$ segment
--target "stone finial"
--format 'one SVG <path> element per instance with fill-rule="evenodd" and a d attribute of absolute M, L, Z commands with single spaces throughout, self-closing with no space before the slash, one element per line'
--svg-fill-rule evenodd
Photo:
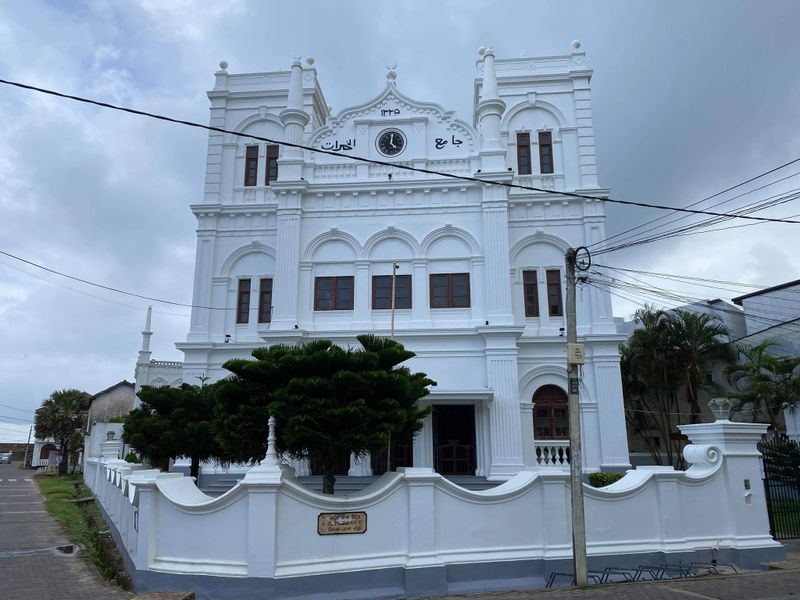
<path fill-rule="evenodd" d="M 308 56 L 305 61 L 308 66 L 310 67 L 314 65 L 315 63 L 315 59 L 316 58 Z"/>
<path fill-rule="evenodd" d="M 274 416 L 270 416 L 268 422 L 267 450 L 264 463 L 267 465 L 280 465 L 276 447 L 276 429 L 275 431 L 276 421 Z"/>
<path fill-rule="evenodd" d="M 223 60 L 219 62 L 219 67 L 221 71 L 226 71 L 228 67 L 228 62 L 224 60 Z"/>
<path fill-rule="evenodd" d="M 386 66 L 387 70 L 386 75 L 387 83 L 392 84 L 396 83 L 397 73 L 396 71 L 397 67 L 397 61 L 387 61 Z"/>
<path fill-rule="evenodd" d="M 580 50 L 581 46 L 581 42 L 578 40 L 574 40 L 571 42 L 571 46 L 574 52 L 576 52 Z"/>

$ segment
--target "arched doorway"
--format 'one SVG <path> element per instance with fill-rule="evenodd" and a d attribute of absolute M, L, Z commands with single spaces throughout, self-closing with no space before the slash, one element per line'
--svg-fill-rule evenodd
<path fill-rule="evenodd" d="M 534 409 L 533 419 L 536 459 L 539 465 L 563 465 L 569 462 L 569 419 L 568 396 L 563 389 L 555 385 L 545 385 L 536 390 L 533 396 Z"/>

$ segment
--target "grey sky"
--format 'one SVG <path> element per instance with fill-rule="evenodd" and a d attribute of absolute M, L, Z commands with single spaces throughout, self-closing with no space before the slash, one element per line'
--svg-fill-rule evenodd
<path fill-rule="evenodd" d="M 800 81 L 795 40 L 800 4 L 794 1 L 744 2 L 401 2 L 212 2 L 143 0 L 136 2 L 8 2 L 0 4 L 0 76 L 202 122 L 208 119 L 206 94 L 220 59 L 228 60 L 231 72 L 288 69 L 293 55 L 314 56 L 322 87 L 335 113 L 373 97 L 383 88 L 386 60 L 398 61 L 398 88 L 414 98 L 437 102 L 471 122 L 472 81 L 478 46 L 492 44 L 498 56 L 566 54 L 573 39 L 580 39 L 593 69 L 593 103 L 601 183 L 617 197 L 682 206 L 800 155 Z M 149 295 L 190 302 L 194 256 L 194 220 L 187 206 L 201 199 L 206 141 L 202 132 L 0 87 L 0 248 L 84 278 Z M 54 388 L 75 387 L 95 392 L 132 375 L 147 302 L 81 286 L 0 257 L 0 403 L 32 411 Z M 662 242 L 603 257 L 606 264 L 772 285 L 798 277 L 797 225 L 762 225 Z M 172 344 L 186 335 L 188 309 L 155 305 L 153 349 L 157 359 L 182 359 Z M 610 234 L 657 216 L 655 211 L 609 206 Z M 749 200 L 797 186 L 798 177 L 753 195 Z M 0 441 L 10 431 L 2 416 L 26 416 L 0 406 Z M 800 213 L 797 204 L 787 204 L 764 214 L 778 216 Z M 730 297 L 731 293 L 696 290 L 696 295 Z M 619 302 L 617 314 L 629 314 L 636 307 Z M 670 288 L 691 291 L 691 287 L 676 283 Z"/>

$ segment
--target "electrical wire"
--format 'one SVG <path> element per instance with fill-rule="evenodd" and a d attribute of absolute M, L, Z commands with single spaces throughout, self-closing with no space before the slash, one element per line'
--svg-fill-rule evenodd
<path fill-rule="evenodd" d="M 438 176 L 457 180 L 551 194 L 553 190 L 501 181 L 490 180 L 444 172 L 358 156 L 319 148 L 315 148 L 296 143 L 250 134 L 246 134 L 222 128 L 122 106 L 13 81 L 0 79 L 0 84 L 11 86 L 100 107 L 196 128 L 303 150 L 396 169 Z M 558 195 L 576 198 L 606 202 L 624 205 L 721 217 L 731 217 L 763 222 L 770 222 L 800 224 L 800 221 L 748 215 L 739 215 L 686 208 L 678 208 L 664 205 L 604 197 L 559 190 Z M 800 162 L 800 157 L 784 165 Z"/>
<path fill-rule="evenodd" d="M 15 417 L 13 417 L 5 415 L 0 415 L 0 419 L 9 419 L 15 421 L 19 421 L 24 423 L 31 424 L 33 423 L 33 420 L 27 419 L 23 419 Z"/>
<path fill-rule="evenodd" d="M 596 255 L 612 252 L 679 236 L 692 235 L 705 232 L 700 230 L 727 221 L 737 217 L 729 216 L 703 220 L 660 232 L 654 233 L 648 237 L 637 237 L 642 235 L 646 235 L 652 232 L 644 232 L 631 237 L 626 241 L 621 241 L 615 245 L 601 247 L 592 252 Z M 782 204 L 793 201 L 800 198 L 800 189 L 795 189 L 788 192 L 772 196 L 766 199 L 757 201 L 739 208 L 733 215 L 744 216 Z M 672 220 L 676 222 L 687 217 L 685 215 Z"/>
<path fill-rule="evenodd" d="M 21 409 L 13 406 L 0 403 L 0 407 L 2 407 L 10 409 L 15 410 L 29 414 L 33 411 L 29 410 Z"/>
<path fill-rule="evenodd" d="M 751 178 L 747 180 L 688 205 L 688 207 L 692 207 L 712 199 L 743 185 L 780 170 L 797 162 L 800 162 L 800 157 Z M 608 237 L 601 241 L 589 245 L 589 250 L 593 247 L 628 234 L 669 217 L 669 214 L 665 214 L 633 227 Z M 715 204 L 708 208 L 713 208 L 778 183 L 799 175 L 800 171 L 761 186 Z M 678 219 L 682 219 L 687 217 L 678 217 L 669 222 L 674 222 Z M 623 240 L 618 240 L 615 244 L 619 243 Z M 664 226 L 660 225 L 657 228 Z"/>

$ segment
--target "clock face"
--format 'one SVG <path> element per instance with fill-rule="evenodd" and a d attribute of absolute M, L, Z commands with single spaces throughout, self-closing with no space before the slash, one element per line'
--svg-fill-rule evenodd
<path fill-rule="evenodd" d="M 386 156 L 391 157 L 398 155 L 404 150 L 406 143 L 405 136 L 399 130 L 393 129 L 387 129 L 378 136 L 377 143 L 377 147 L 380 153 Z"/>

